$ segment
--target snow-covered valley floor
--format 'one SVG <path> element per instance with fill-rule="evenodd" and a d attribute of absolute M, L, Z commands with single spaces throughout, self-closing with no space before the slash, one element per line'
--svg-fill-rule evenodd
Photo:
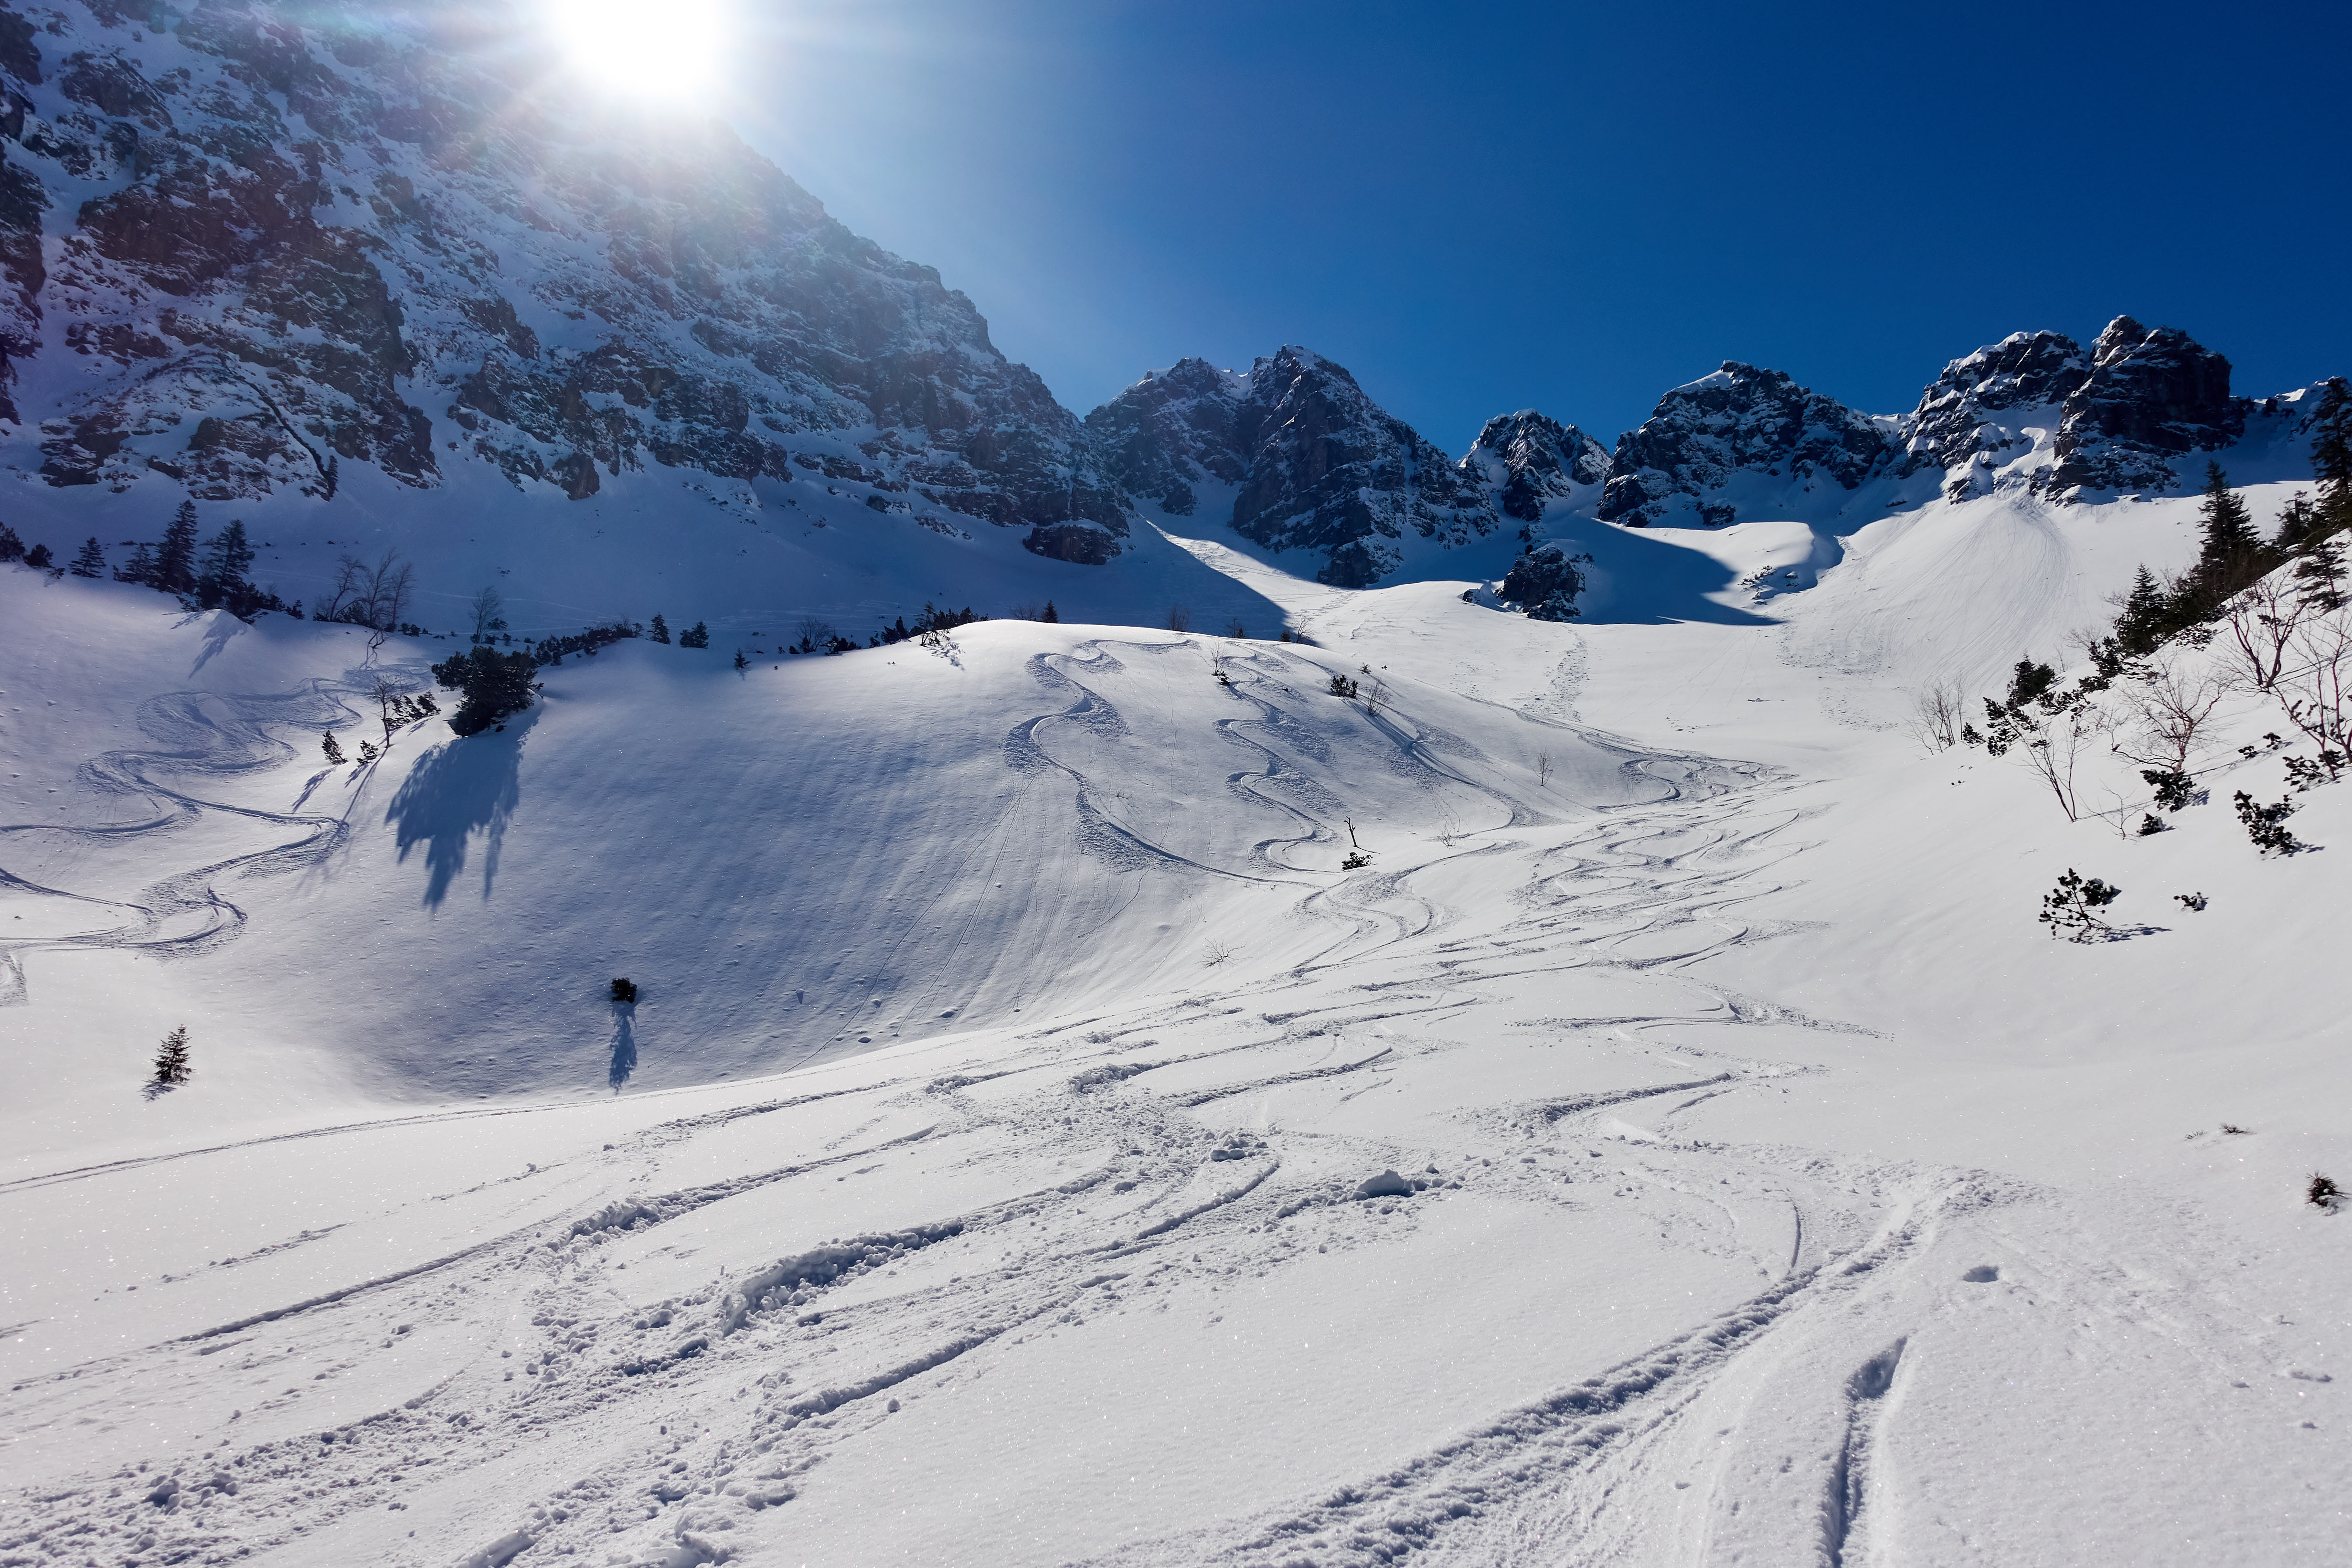
<path fill-rule="evenodd" d="M 378 675 L 418 689 L 448 645 L 363 646 L 349 627 L 167 615 L 142 591 L 0 574 L 0 1057 L 6 1068 L 0 1563 L 1181 1563 L 2319 1564 L 2352 1561 L 2352 1221 L 2302 1201 L 2314 1170 L 2350 1178 L 2343 956 L 2352 788 L 2299 795 L 2305 855 L 2262 858 L 2221 803 L 2150 838 L 2063 816 L 2021 768 L 1905 734 L 1899 690 L 1965 639 L 1980 690 L 2000 658 L 2044 654 L 2116 575 L 2034 567 L 2067 592 L 1936 605 L 1898 566 L 1916 531 L 1776 614 L 1550 627 L 1465 604 L 1443 583 L 1350 595 L 1249 574 L 1319 646 L 1002 622 L 897 648 L 732 670 L 725 655 L 631 643 L 549 672 L 544 703 L 499 734 L 414 726 L 373 767 L 322 768 L 317 730 L 371 734 Z M 2036 903 L 2069 866 L 2122 883 L 2124 941 L 2053 942 Z M 2246 700 L 2200 784 L 2280 795 L 2273 720 Z M 142 1092 L 157 1037 L 190 1028 L 194 1081 Z"/>

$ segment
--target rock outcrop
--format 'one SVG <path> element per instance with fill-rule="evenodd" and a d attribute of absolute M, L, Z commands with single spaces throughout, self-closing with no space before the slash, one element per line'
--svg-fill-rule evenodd
<path fill-rule="evenodd" d="M 1604 483 L 1611 465 L 1609 449 L 1573 426 L 1564 426 L 1530 408 L 1489 419 L 1459 466 L 1465 473 L 1492 490 L 1497 509 L 1506 516 L 1529 524 L 1541 520 L 1546 503 Z"/>
<path fill-rule="evenodd" d="M 1885 421 L 1877 420 L 1795 384 L 1787 374 L 1727 361 L 1717 373 L 1666 393 L 1649 419 L 1618 440 L 1596 516 L 1634 527 L 1680 520 L 1718 526 L 1738 520 L 1738 502 L 1721 493 L 1742 475 L 1767 476 L 1796 488 L 1830 484 L 1850 492 L 1890 463 L 1895 455 Z"/>
<path fill-rule="evenodd" d="M 2226 447 L 2242 435 L 2252 403 L 2230 395 L 2230 362 L 2172 327 L 2147 329 L 2126 315 L 2111 322 L 2093 347 L 2089 375 L 2065 399 L 2054 445 L 2054 460 L 2039 487 L 2062 498 L 2076 490 L 2110 491 L 2171 488 L 2183 479 L 2176 460 L 2187 454 Z"/>
<path fill-rule="evenodd" d="M 155 486 L 215 500 L 292 488 L 330 498 L 349 465 L 369 465 L 404 486 L 433 488 L 451 463 L 490 463 L 518 486 L 553 486 L 578 499 L 623 474 L 658 464 L 739 484 L 817 484 L 949 530 L 945 514 L 1024 531 L 1030 549 L 1065 560 L 1102 561 L 1117 551 L 1133 508 L 1098 469 L 1084 431 L 1031 372 L 1003 358 L 972 303 L 937 275 L 851 234 L 805 192 L 721 127 L 635 121 L 557 95 L 520 13 L 492 5 L 407 12 L 394 25 L 374 9 L 204 3 L 188 11 L 66 3 L 33 22 L 0 12 L 0 420 L 38 426 L 38 458 L 17 457 L 52 485 Z"/>
<path fill-rule="evenodd" d="M 1994 471 L 2035 449 L 2034 429 L 2047 436 L 2057 428 L 2061 405 L 2090 377 L 2090 364 L 2077 342 L 2063 334 L 2045 331 L 2016 333 L 1949 363 L 1937 381 L 1924 390 L 1919 404 L 1904 426 L 1902 473 L 1931 467 L 1946 470 L 1946 495 L 1952 499 L 1991 489 Z"/>
<path fill-rule="evenodd" d="M 1246 378 L 1215 370 L 1196 358 L 1147 376 L 1087 417 L 1103 469 L 1134 494 L 1177 516 L 1192 515 L 1200 486 L 1211 481 L 1237 488 L 1228 521 L 1244 536 L 1275 550 L 1307 550 L 1324 555 L 1318 579 L 1339 586 L 1366 587 L 1398 569 L 1412 539 L 1451 547 L 1491 532 L 1500 524 L 1485 468 L 1460 466 L 1370 399 L 1345 368 L 1304 348 L 1289 346 L 1256 360 Z"/>
<path fill-rule="evenodd" d="M 1236 531 L 1271 548 L 1328 552 L 1318 580 L 1341 587 L 1368 587 L 1402 563 L 1400 543 L 1411 534 L 1454 546 L 1493 531 L 1498 521 L 1481 484 L 1461 471 L 1444 453 L 1373 403 L 1344 368 L 1305 349 L 1287 346 L 1253 365 L 1250 395 L 1240 409 L 1238 432 L 1249 456 L 1248 475 L 1235 501 L 1232 522 Z"/>
<path fill-rule="evenodd" d="M 1251 377 L 1216 368 L 1198 358 L 1186 358 L 1164 372 L 1152 372 L 1086 416 L 1085 425 L 1107 479 L 1173 516 L 1191 517 L 1200 505 L 1195 487 L 1210 483 L 1237 487 L 1248 477 L 1248 456 L 1238 435 L 1240 409 L 1251 394 Z"/>

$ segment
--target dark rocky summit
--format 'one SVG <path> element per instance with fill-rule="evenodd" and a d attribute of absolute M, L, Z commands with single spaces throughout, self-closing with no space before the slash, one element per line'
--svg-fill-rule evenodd
<path fill-rule="evenodd" d="M 2171 488 L 2182 479 L 2175 458 L 2228 446 L 2242 436 L 2252 403 L 2230 395 L 2230 362 L 2172 327 L 2145 328 L 2126 315 L 2111 322 L 2093 347 L 2089 375 L 2066 397 L 2055 442 L 2055 461 L 2040 488 L 2062 496 L 2077 489 L 2105 491 Z"/>
<path fill-rule="evenodd" d="M 1215 368 L 1199 358 L 1186 358 L 1164 372 L 1150 373 L 1085 417 L 1085 427 L 1097 452 L 1105 476 L 1131 494 L 1151 502 L 1171 516 L 1192 517 L 1199 503 L 1195 487 L 1206 483 L 1238 486 L 1248 477 L 1248 455 L 1238 434 L 1240 409 L 1251 393 L 1251 378 Z"/>
<path fill-rule="evenodd" d="M 1990 487 L 1990 472 L 2031 449 L 2034 441 L 2024 430 L 2030 421 L 2047 430 L 2056 426 L 2059 405 L 2087 379 L 2091 369 L 2077 342 L 2061 333 L 2043 331 L 2020 332 L 1951 363 L 1924 394 L 1906 426 L 1901 471 L 1907 474 L 1930 466 L 1947 470 L 1946 494 L 1954 497 Z"/>
<path fill-rule="evenodd" d="M 1650 418 L 1618 440 L 1597 517 L 1642 527 L 1673 518 L 1719 525 L 1737 521 L 1735 504 L 1715 495 L 1738 473 L 1763 474 L 1802 485 L 1832 484 L 1851 492 L 1890 462 L 1895 451 L 1884 423 L 1796 384 L 1787 374 L 1727 361 L 1719 372 L 1665 394 Z"/>
<path fill-rule="evenodd" d="M 1137 495 L 1176 515 L 1191 515 L 1197 503 L 1196 487 L 1211 482 L 1236 487 L 1229 521 L 1242 535 L 1276 550 L 1305 549 L 1325 554 L 1318 579 L 1339 586 L 1367 586 L 1397 569 L 1408 537 L 1452 546 L 1490 532 L 1499 524 L 1485 470 L 1458 465 L 1368 397 L 1346 369 L 1302 347 L 1288 346 L 1255 361 L 1246 379 L 1219 372 L 1196 358 L 1145 378 L 1087 417 L 1087 429 L 1099 446 L 1104 470 Z"/>
<path fill-rule="evenodd" d="M 800 187 L 721 128 L 629 122 L 553 98 L 520 14 L 491 5 L 386 14 L 355 5 L 100 4 L 1 14 L 0 420 L 38 427 L 38 473 L 52 486 L 160 484 L 213 500 L 291 488 L 331 497 L 344 464 L 369 464 L 404 486 L 433 488 L 452 462 L 488 462 L 519 486 L 551 485 L 578 499 L 623 473 L 657 464 L 732 481 L 819 484 L 944 528 L 943 513 L 1024 530 L 1030 549 L 1066 560 L 1102 561 L 1117 551 L 1133 509 L 1098 470 L 1083 430 L 1032 373 L 999 354 L 972 303 L 937 275 L 849 233 Z"/>
<path fill-rule="evenodd" d="M 1446 546 L 1465 542 L 1496 528 L 1496 518 L 1481 485 L 1407 426 L 1373 404 L 1345 369 L 1304 349 L 1286 347 L 1253 366 L 1250 395 L 1239 412 L 1237 430 L 1249 455 L 1249 473 L 1235 500 L 1232 524 L 1238 532 L 1271 548 L 1328 551 L 1318 580 L 1344 587 L 1367 587 L 1402 562 L 1398 544 L 1410 531 Z"/>
<path fill-rule="evenodd" d="M 1495 491 L 1495 504 L 1504 515 L 1530 524 L 1540 520 L 1546 502 L 1606 481 L 1611 456 L 1606 447 L 1573 426 L 1564 426 L 1532 409 L 1490 418 L 1459 467 Z"/>

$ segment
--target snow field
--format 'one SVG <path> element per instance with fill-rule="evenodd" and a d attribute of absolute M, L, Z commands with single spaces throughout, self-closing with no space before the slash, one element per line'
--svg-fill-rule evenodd
<path fill-rule="evenodd" d="M 2036 521 L 1966 504 L 1864 528 L 1811 585 L 1751 604 L 1738 579 L 1815 548 L 1780 522 L 1638 542 L 1696 563 L 1617 619 L 1555 627 L 1496 615 L 1439 583 L 1351 595 L 1227 562 L 1319 647 L 1087 626 L 979 625 L 938 653 L 911 646 L 734 673 L 724 656 L 630 644 L 548 672 L 548 700 L 508 731 L 451 745 L 423 726 L 373 770 L 318 774 L 314 724 L 363 684 L 341 628 L 159 617 L 152 596 L 2 575 L 1 707 L 107 658 L 65 713 L 40 707 L 41 756 L 142 758 L 47 773 L 65 807 L 8 827 L 9 914 L 97 899 L 9 943 L 24 997 L 0 1016 L 13 1080 L 5 1348 L 12 1479 L 0 1549 L 33 1561 L 777 1563 L 1466 1563 L 2334 1562 L 2345 1534 L 2347 1263 L 2340 1219 L 2299 1201 L 2311 1170 L 2347 1172 L 2336 948 L 2352 806 L 2317 789 L 2289 824 L 2317 853 L 2258 858 L 2227 802 L 2286 787 L 2261 701 L 2229 710 L 2197 805 L 2152 838 L 2065 817 L 2014 761 L 1923 750 L 1899 728 L 1906 686 L 1950 671 L 1987 691 L 2180 531 L 2169 506 Z M 2053 942 L 2032 917 L 2066 866 L 2123 884 L 2115 942 Z M 136 1088 L 154 1037 L 183 1020 L 196 1037 L 198 1079 L 150 1101 Z M 2084 801 L 2140 785 L 2105 753 L 2085 761 Z M 1370 665 L 1378 712 L 1321 689 Z M 436 650 L 392 643 L 378 664 L 408 679 Z M 611 973 L 646 987 L 634 1011 L 604 999 Z M 1350 816 L 1373 861 L 1339 871 Z"/>

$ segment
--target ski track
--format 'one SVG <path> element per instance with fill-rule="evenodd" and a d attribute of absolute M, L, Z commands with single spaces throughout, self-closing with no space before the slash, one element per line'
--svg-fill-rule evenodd
<path fill-rule="evenodd" d="M 293 691 L 253 696 L 184 690 L 149 699 L 136 711 L 136 723 L 156 748 L 111 750 L 88 761 L 77 779 L 98 802 L 130 802 L 142 815 L 133 819 L 91 826 L 0 824 L 0 856 L 16 866 L 59 859 L 90 876 L 89 863 L 134 851 L 143 857 L 170 852 L 171 841 L 194 835 L 211 817 L 268 841 L 157 879 L 123 896 L 62 887 L 0 863 L 0 886 L 116 913 L 110 923 L 70 935 L 0 942 L 0 958 L 13 982 L 0 991 L 0 1005 L 26 1000 L 21 955 L 33 951 L 96 947 L 133 949 L 170 956 L 204 952 L 235 938 L 246 923 L 247 912 L 220 891 L 220 885 L 239 877 L 290 874 L 320 864 L 343 844 L 350 827 L 345 817 L 275 812 L 205 797 L 196 787 L 201 781 L 229 782 L 281 766 L 298 753 L 274 730 L 315 730 L 358 719 L 362 679 L 385 678 L 404 692 L 425 685 L 422 671 L 404 668 L 349 671 L 341 681 L 312 679 Z"/>
<path fill-rule="evenodd" d="M 656 1447 L 595 1447 L 478 1531 L 472 1563 L 625 1548 L 631 1563 L 700 1563 L 725 1554 L 713 1531 L 792 1500 L 801 1477 L 884 1420 L 883 1395 L 992 1347 L 1206 1275 L 1276 1268 L 1260 1238 L 1301 1214 L 1355 1203 L 1349 1173 L 1415 1167 L 1414 1152 L 1325 1134 L 1223 1134 L 1191 1113 L 1216 1102 L 1286 1085 L 1371 1079 L 1433 1044 L 1419 1035 L 1484 1004 L 1502 983 L 1587 968 L 1655 976 L 1660 1012 L 1563 1022 L 1639 1031 L 1689 1022 L 1850 1029 L 1709 986 L 1688 971 L 1706 956 L 1776 934 L 1741 920 L 1740 905 L 1789 880 L 1789 781 L 1769 770 L 1689 755 L 1627 755 L 1653 797 L 1565 827 L 1437 760 L 1407 715 L 1376 720 L 1403 767 L 1492 806 L 1489 843 L 1416 867 L 1320 884 L 1283 863 L 1286 851 L 1334 841 L 1276 744 L 1288 721 L 1274 694 L 1319 666 L 1261 649 L 1234 661 L 1238 713 L 1218 733 L 1255 758 L 1229 786 L 1297 820 L 1297 835 L 1259 840 L 1240 867 L 1206 864 L 1118 824 L 1084 773 L 1053 755 L 1057 728 L 1116 735 L 1126 722 L 1101 688 L 1139 645 L 1097 643 L 1030 669 L 1066 707 L 1021 722 L 1003 742 L 1013 772 L 1072 781 L 1089 847 L 1120 863 L 1291 886 L 1300 917 L 1336 923 L 1341 934 L 1294 971 L 1225 994 L 1279 1029 L 1274 1037 L 1121 1060 L 1169 1034 L 1228 1022 L 1238 1008 L 1183 999 L 1040 1028 L 998 1047 L 969 1073 L 930 1071 L 662 1121 L 551 1174 L 604 1174 L 601 1195 L 442 1257 L 18 1384 L 8 1394 L 9 1426 L 26 1436 L 75 1420 L 223 1351 L 254 1368 L 325 1361 L 337 1377 L 418 1322 L 466 1325 L 526 1359 L 472 1357 L 411 1396 L 299 1435 L 223 1445 L 167 1476 L 70 1478 L 30 1494 L 0 1524 L 0 1562 L 195 1560 L 246 1545 L 266 1557 L 361 1513 L 403 1510 L 427 1470 L 445 1486 L 591 1421 L 635 1432 L 698 1414 Z M 1569 1184 L 1654 1194 L 1721 1216 L 1711 1244 L 1743 1253 L 1769 1282 L 1746 1299 L 1565 1387 L 1540 1390 L 1410 1458 L 1318 1497 L 1130 1544 L 1092 1560 L 1111 1568 L 1196 1563 L 1345 1568 L 1416 1558 L 1476 1564 L 1622 1561 L 1643 1536 L 1652 1466 L 1696 1401 L 1764 1345 L 1853 1342 L 1855 1314 L 1886 1278 L 1910 1268 L 1950 1216 L 2042 1195 L 1979 1173 L 1832 1159 L 1795 1149 L 1661 1140 L 1590 1168 L 1563 1147 L 1614 1106 L 1685 1096 L 1666 1116 L 1756 1080 L 1729 1056 L 1722 1071 L 1461 1115 L 1449 1173 L 1381 1208 L 1405 1219 L 1465 1188 L 1552 1204 Z M 1064 1182 L 802 1251 L 647 1306 L 631 1304 L 603 1268 L 604 1251 L 753 1190 L 982 1131 L 1000 1154 L 1044 1159 L 1108 1149 L 1108 1163 Z M 212 886 L 230 875 L 314 863 L 345 831 L 336 817 L 276 815 L 210 803 L 159 776 L 230 778 L 286 756 L 267 725 L 315 724 L 341 698 L 321 685 L 273 699 L 162 698 L 141 719 L 168 751 L 110 752 L 86 770 L 97 788 L 156 803 L 146 823 L 63 831 L 86 839 L 167 837 L 215 812 L 269 829 L 271 844 L 152 883 L 125 925 L 73 942 L 168 947 L 229 936 L 241 916 Z M 851 1096 L 928 1119 L 908 1133 L 659 1194 L 625 1192 L 629 1173 L 750 1117 Z M 1838 1568 L 1865 1560 L 1876 1430 L 1905 1367 L 1906 1326 L 1862 1311 L 1881 1351 L 1843 1373 L 1842 1443 L 1822 1467 L 1819 1560 Z M 1471 930 L 1414 881 L 1465 854 L 1525 863 L 1517 911 L 1495 930 Z M 546 1107 L 385 1119 L 17 1179 L 11 1194 L 277 1142 L 491 1116 L 566 1114 Z M 942 1247 L 971 1262 L 833 1305 L 845 1289 Z M 1784 1205 L 1794 1239 L 1744 1237 L 1726 1189 Z M 1340 1058 L 1270 1074 L 1247 1070 L 1256 1053 L 1324 1036 Z M 1232 1079 L 1159 1091 L 1151 1075 L 1226 1057 Z M 408 1542 L 383 1562 L 438 1565 L 465 1542 Z M 255 1410 L 285 1409 L 292 1390 L 247 1395 Z"/>

